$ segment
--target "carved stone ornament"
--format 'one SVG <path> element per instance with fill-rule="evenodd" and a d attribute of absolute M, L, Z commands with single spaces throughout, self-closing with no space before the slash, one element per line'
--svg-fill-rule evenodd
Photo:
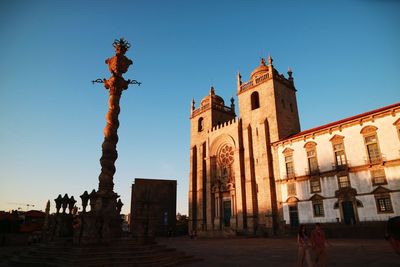
<path fill-rule="evenodd" d="M 221 166 L 229 167 L 234 161 L 234 151 L 232 147 L 226 144 L 224 145 L 223 145 L 219 152 L 219 154 L 218 159 Z"/>
<path fill-rule="evenodd" d="M 109 70 L 112 73 L 116 75 L 120 76 L 124 73 L 126 73 L 129 67 L 129 66 L 133 64 L 132 60 L 128 59 L 125 55 L 121 54 L 116 54 L 116 55 L 110 58 L 106 59 L 106 64 L 108 64 Z"/>

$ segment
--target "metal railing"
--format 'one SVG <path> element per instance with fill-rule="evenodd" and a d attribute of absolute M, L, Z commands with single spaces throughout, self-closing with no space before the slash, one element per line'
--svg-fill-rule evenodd
<path fill-rule="evenodd" d="M 312 176 L 321 174 L 320 173 L 319 165 L 318 167 L 311 170 L 309 169 L 305 169 L 305 174 L 308 176 Z"/>
<path fill-rule="evenodd" d="M 382 163 L 386 161 L 386 156 L 383 154 L 379 154 L 379 155 L 364 157 L 364 160 L 366 164 L 378 164 Z"/>
<path fill-rule="evenodd" d="M 349 166 L 348 165 L 347 163 L 342 164 L 332 163 L 332 170 L 336 171 L 340 171 L 347 170 Z"/>

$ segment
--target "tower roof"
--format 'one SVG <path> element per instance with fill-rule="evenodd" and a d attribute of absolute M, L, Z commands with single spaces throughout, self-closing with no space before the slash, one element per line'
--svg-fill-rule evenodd
<path fill-rule="evenodd" d="M 218 105 L 224 106 L 224 102 L 223 98 L 215 94 L 215 91 L 213 86 L 211 86 L 210 90 L 210 94 L 202 99 L 200 105 L 201 107 L 207 105 L 207 104 Z"/>
<path fill-rule="evenodd" d="M 261 58 L 260 65 L 253 70 L 250 76 L 250 79 L 246 82 L 242 82 L 241 78 L 238 74 L 237 84 L 238 88 L 238 95 L 254 87 L 271 79 L 275 80 L 282 83 L 296 91 L 294 86 L 292 74 L 291 70 L 288 72 L 289 76 L 287 79 L 284 75 L 279 73 L 272 64 L 273 61 L 271 56 L 269 54 L 268 59 L 268 66 L 264 58 Z"/>
<path fill-rule="evenodd" d="M 198 108 L 197 109 L 193 109 L 194 106 L 192 104 L 191 118 L 192 118 L 207 110 L 214 110 L 228 114 L 229 114 L 233 119 L 235 115 L 234 108 L 234 104 L 231 100 L 231 104 L 230 107 L 226 106 L 224 101 L 222 97 L 215 94 L 215 91 L 213 86 L 211 86 L 209 95 L 208 95 L 202 99 Z"/>
<path fill-rule="evenodd" d="M 269 69 L 270 68 L 266 65 L 265 60 L 266 59 L 262 58 L 261 57 L 260 64 L 257 68 L 255 68 L 251 74 L 251 78 L 252 80 L 255 75 L 260 76 L 266 73 L 268 73 Z"/>

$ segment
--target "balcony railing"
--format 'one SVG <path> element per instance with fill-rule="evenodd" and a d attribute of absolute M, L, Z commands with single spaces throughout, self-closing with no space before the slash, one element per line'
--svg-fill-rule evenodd
<path fill-rule="evenodd" d="M 214 103 L 211 105 L 208 103 L 204 105 L 193 111 L 191 116 L 193 117 L 201 113 L 206 110 L 210 109 L 210 107 L 211 107 L 218 110 L 225 112 L 234 113 L 234 109 L 233 109 L 230 107 L 222 105 L 219 105 Z"/>
<path fill-rule="evenodd" d="M 233 112 L 232 108 L 227 106 L 213 104 L 213 108 L 221 111 L 228 112 Z"/>
<path fill-rule="evenodd" d="M 252 82 L 251 80 L 241 85 L 240 90 L 241 91 L 243 91 L 247 89 L 248 88 L 253 86 L 253 80 Z"/>
<path fill-rule="evenodd" d="M 258 84 L 263 81 L 269 78 L 269 73 L 267 73 L 255 79 L 256 83 L 257 84 Z"/>
<path fill-rule="evenodd" d="M 210 107 L 210 105 L 208 104 L 206 104 L 193 111 L 192 116 L 193 117 L 202 112 L 205 110 L 209 109 Z"/>
<path fill-rule="evenodd" d="M 292 179 L 296 177 L 296 173 L 292 172 L 294 173 L 290 173 L 282 175 L 282 179 Z"/>
<path fill-rule="evenodd" d="M 320 173 L 319 166 L 318 168 L 310 169 L 312 170 L 308 169 L 305 169 L 305 174 L 308 176 L 312 176 L 319 175 Z"/>
<path fill-rule="evenodd" d="M 265 80 L 269 79 L 270 78 L 269 73 L 267 73 L 263 75 L 259 77 L 258 76 L 255 80 L 251 80 L 247 82 L 242 84 L 240 87 L 240 92 L 242 92 L 251 87 L 254 85 L 260 84 L 261 83 Z"/>
<path fill-rule="evenodd" d="M 377 155 L 372 157 L 365 157 L 364 159 L 366 164 L 371 164 L 369 165 L 376 164 L 380 164 L 386 161 L 386 156 L 383 154 L 379 154 L 381 155 Z"/>
<path fill-rule="evenodd" d="M 347 170 L 349 166 L 347 165 L 349 164 L 342 164 L 332 163 L 332 170 L 336 171 L 340 171 Z"/>

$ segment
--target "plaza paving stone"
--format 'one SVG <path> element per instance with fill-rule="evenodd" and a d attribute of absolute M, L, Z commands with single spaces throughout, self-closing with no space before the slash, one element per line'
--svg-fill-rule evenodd
<path fill-rule="evenodd" d="M 203 260 L 199 262 L 192 263 L 190 266 L 205 266 L 209 267 L 216 266 L 243 266 L 247 267 L 254 266 L 296 266 L 297 256 L 297 244 L 295 238 L 240 238 L 210 239 L 200 238 L 193 240 L 186 237 L 176 237 L 168 239 L 159 239 L 158 242 L 178 249 Z M 328 247 L 328 251 L 327 266 L 344 267 L 350 266 L 361 267 L 400 267 L 400 256 L 395 253 L 387 242 L 383 239 L 329 239 L 332 246 Z"/>

